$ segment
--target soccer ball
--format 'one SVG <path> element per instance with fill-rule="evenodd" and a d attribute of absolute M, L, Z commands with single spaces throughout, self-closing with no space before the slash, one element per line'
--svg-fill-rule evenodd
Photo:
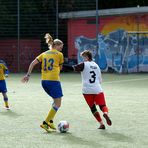
<path fill-rule="evenodd" d="M 69 123 L 66 121 L 60 121 L 58 125 L 58 130 L 62 133 L 66 133 L 69 129 Z"/>

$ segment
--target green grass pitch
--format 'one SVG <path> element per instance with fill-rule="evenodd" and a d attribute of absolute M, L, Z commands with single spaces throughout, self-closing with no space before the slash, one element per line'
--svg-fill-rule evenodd
<path fill-rule="evenodd" d="M 99 126 L 97 122 L 92 115 L 81 93 L 81 76 L 77 73 L 61 73 L 61 79 L 64 95 L 61 107 L 55 119 L 56 126 L 61 120 L 67 120 L 70 124 L 70 129 L 68 133 L 64 134 L 57 132 L 51 133 L 47 133 L 42 129 L 39 126 L 45 118 L 49 110 L 53 100 L 43 91 L 40 81 L 40 74 L 32 74 L 29 83 L 25 84 L 21 83 L 22 74 L 11 74 L 7 80 L 8 95 L 11 109 L 10 111 L 4 110 L 2 96 L 1 94 L 0 109 L 0 148 L 147 148 L 148 146 L 148 78 L 148 74 L 132 74 L 128 75 L 108 74 L 103 74 L 103 82 L 102 86 L 104 90 L 107 104 L 110 110 L 109 114 L 112 120 L 113 124 L 110 128 L 106 124 L 106 129 L 105 131 L 97 129 Z"/>

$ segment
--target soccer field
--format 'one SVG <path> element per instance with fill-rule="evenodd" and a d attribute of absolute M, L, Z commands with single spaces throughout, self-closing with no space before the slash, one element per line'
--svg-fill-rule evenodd
<path fill-rule="evenodd" d="M 55 119 L 56 126 L 61 120 L 67 120 L 70 124 L 70 129 L 68 133 L 63 134 L 58 132 L 46 133 L 42 128 L 41 130 L 40 125 L 45 118 L 49 110 L 53 100 L 43 91 L 40 81 L 40 74 L 32 74 L 29 83 L 25 84 L 21 83 L 22 74 L 11 74 L 7 80 L 8 95 L 11 109 L 10 111 L 4 110 L 2 96 L 1 94 L 0 117 L 0 148 L 147 148 L 148 146 L 148 78 L 148 74 L 133 74 L 129 75 L 107 74 L 103 74 L 103 82 L 102 86 L 104 90 L 107 104 L 110 110 L 109 114 L 112 120 L 113 124 L 110 128 L 106 124 L 106 130 L 101 130 L 97 129 L 99 126 L 97 122 L 91 113 L 81 93 L 81 78 L 79 73 L 61 73 L 61 79 L 64 95 L 61 108 L 59 110 Z"/>

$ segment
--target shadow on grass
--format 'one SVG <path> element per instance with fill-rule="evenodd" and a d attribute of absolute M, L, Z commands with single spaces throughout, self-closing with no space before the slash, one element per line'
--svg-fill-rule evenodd
<path fill-rule="evenodd" d="M 16 118 L 20 116 L 22 116 L 22 115 L 15 112 L 11 110 L 7 110 L 3 112 L 0 112 L 0 115 L 8 116 L 12 118 Z"/>
<path fill-rule="evenodd" d="M 64 141 L 68 141 L 67 142 L 72 144 L 73 145 L 77 145 L 77 147 L 79 147 L 83 145 L 83 146 L 87 145 L 85 146 L 94 147 L 101 147 L 102 145 L 98 143 L 95 143 L 95 141 L 88 140 L 81 137 L 79 137 L 69 132 L 65 133 L 55 132 L 51 134 L 55 134 L 54 135 L 59 137 L 60 136 L 61 137 L 62 136 Z"/>
<path fill-rule="evenodd" d="M 130 137 L 120 133 L 105 131 L 100 131 L 103 136 L 107 138 L 111 141 L 125 142 L 129 142 L 132 143 L 133 141 L 134 140 Z"/>

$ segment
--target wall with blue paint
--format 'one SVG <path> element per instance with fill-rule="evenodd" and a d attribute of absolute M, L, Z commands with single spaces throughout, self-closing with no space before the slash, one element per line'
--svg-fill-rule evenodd
<path fill-rule="evenodd" d="M 125 30 L 119 29 L 113 32 L 112 32 L 107 35 L 99 34 L 98 37 L 98 42 L 94 39 L 88 38 L 84 36 L 78 36 L 75 40 L 75 46 L 78 50 L 77 55 L 78 62 L 82 62 L 82 58 L 80 57 L 80 53 L 85 50 L 89 50 L 92 52 L 94 60 L 98 63 L 102 71 L 107 71 L 110 69 L 120 73 L 123 72 L 131 72 L 144 71 L 148 71 L 148 36 L 145 35 L 147 34 L 128 34 Z M 139 44 L 138 42 L 139 39 Z"/>
<path fill-rule="evenodd" d="M 74 54 L 73 58 L 77 58 L 78 62 L 82 62 L 82 58 L 80 57 L 80 53 L 85 50 L 89 50 L 92 52 L 94 60 L 98 63 L 102 71 L 114 71 L 120 73 L 144 72 L 148 72 L 148 33 L 145 33 L 148 29 L 148 15 L 143 15 L 139 20 L 137 25 L 137 16 L 121 16 L 101 18 L 100 17 L 99 32 L 97 39 L 96 38 L 96 33 L 95 24 L 88 24 L 88 19 L 90 23 L 90 18 L 86 19 L 74 20 L 70 20 L 69 37 L 69 55 L 70 59 Z M 138 24 L 138 31 L 145 32 L 139 34 L 135 33 L 129 33 L 129 31 L 136 31 Z"/>

